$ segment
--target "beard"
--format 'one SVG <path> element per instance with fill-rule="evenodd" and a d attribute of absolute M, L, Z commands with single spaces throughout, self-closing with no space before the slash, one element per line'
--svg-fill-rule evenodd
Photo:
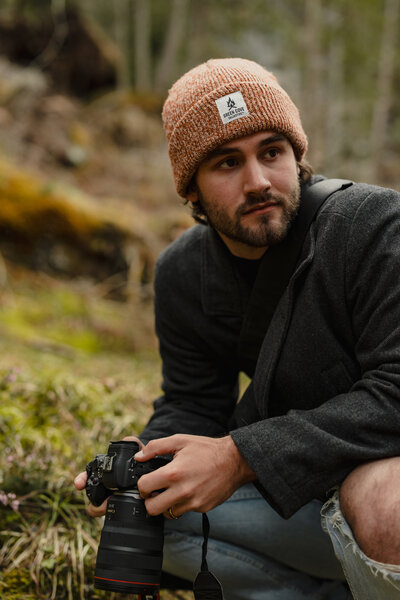
<path fill-rule="evenodd" d="M 237 208 L 233 217 L 229 217 L 224 210 L 207 200 L 198 188 L 198 201 L 204 214 L 207 218 L 208 222 L 217 231 L 225 235 L 232 240 L 254 247 L 267 247 L 277 244 L 285 238 L 290 226 L 298 212 L 300 200 L 300 186 L 298 181 L 296 186 L 286 195 L 275 195 L 268 192 L 258 195 L 251 195 Z M 270 213 L 253 216 L 253 223 L 246 225 L 243 221 L 243 215 L 257 205 L 266 202 L 272 202 L 280 207 L 279 214 L 279 219 L 277 219 L 275 210 Z"/>

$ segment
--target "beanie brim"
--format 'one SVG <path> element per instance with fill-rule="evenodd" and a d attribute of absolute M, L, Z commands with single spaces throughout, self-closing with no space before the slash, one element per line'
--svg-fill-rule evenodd
<path fill-rule="evenodd" d="M 185 93 L 184 83 L 185 77 L 172 88 L 163 108 L 163 120 L 169 146 L 169 153 L 178 194 L 185 198 L 189 184 L 201 163 L 212 150 L 232 140 L 263 131 L 273 131 L 285 135 L 292 145 L 297 162 L 303 158 L 307 150 L 307 138 L 302 127 L 298 109 L 287 94 L 272 75 L 257 65 L 265 74 L 265 80 L 235 76 L 230 79 L 226 78 L 207 92 L 201 92 L 201 82 L 198 83 L 199 91 L 197 98 L 192 90 L 192 102 L 186 105 L 185 109 L 179 108 L 182 97 Z M 226 123 L 222 119 L 217 106 L 217 100 L 241 92 L 246 108 L 246 115 Z M 185 84 L 197 88 L 194 77 L 195 69 L 190 82 L 186 79 Z"/>

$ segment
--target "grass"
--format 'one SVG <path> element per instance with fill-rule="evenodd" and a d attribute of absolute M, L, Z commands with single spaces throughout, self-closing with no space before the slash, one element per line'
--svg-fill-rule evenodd
<path fill-rule="evenodd" d="M 0 293 L 0 562 L 0 597 L 5 600 L 91 600 L 135 597 L 96 591 L 93 586 L 94 564 L 102 522 L 86 516 L 87 498 L 73 487 L 73 478 L 95 454 L 106 451 L 109 440 L 140 432 L 151 413 L 153 400 L 159 394 L 160 364 L 152 336 L 142 330 L 151 327 L 147 317 L 152 307 L 143 305 L 142 313 L 136 315 L 136 321 L 142 320 L 141 328 L 135 329 L 135 314 L 141 308 L 110 301 L 69 285 L 39 278 L 30 280 L 10 277 Z M 192 598 L 192 594 L 163 592 L 161 598 L 167 600 Z"/>

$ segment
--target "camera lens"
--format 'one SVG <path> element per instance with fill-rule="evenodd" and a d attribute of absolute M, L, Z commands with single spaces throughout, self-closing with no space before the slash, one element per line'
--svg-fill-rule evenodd
<path fill-rule="evenodd" d="M 116 492 L 109 499 L 97 557 L 95 575 L 95 588 L 125 593 L 158 596 L 163 554 L 163 516 L 149 517 L 138 491 L 135 489 L 130 491 Z"/>

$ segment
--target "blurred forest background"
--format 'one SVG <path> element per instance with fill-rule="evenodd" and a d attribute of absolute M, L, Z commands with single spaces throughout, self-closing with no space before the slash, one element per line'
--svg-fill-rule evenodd
<path fill-rule="evenodd" d="M 105 451 L 109 440 L 140 432 L 150 414 L 152 402 L 159 392 L 160 368 L 152 318 L 152 284 L 157 254 L 192 222 L 189 213 L 175 193 L 159 116 L 169 86 L 182 72 L 211 57 L 239 56 L 256 60 L 275 73 L 299 107 L 310 142 L 309 160 L 317 172 L 400 188 L 400 52 L 398 0 L 120 0 L 0 0 L 0 522 L 0 597 L 9 600 L 55 599 L 88 600 L 107 597 L 93 589 L 93 569 L 100 524 L 85 514 L 85 499 L 72 488 L 72 479 L 96 453 Z M 190 593 L 164 591 L 161 598 L 190 598 Z"/>

